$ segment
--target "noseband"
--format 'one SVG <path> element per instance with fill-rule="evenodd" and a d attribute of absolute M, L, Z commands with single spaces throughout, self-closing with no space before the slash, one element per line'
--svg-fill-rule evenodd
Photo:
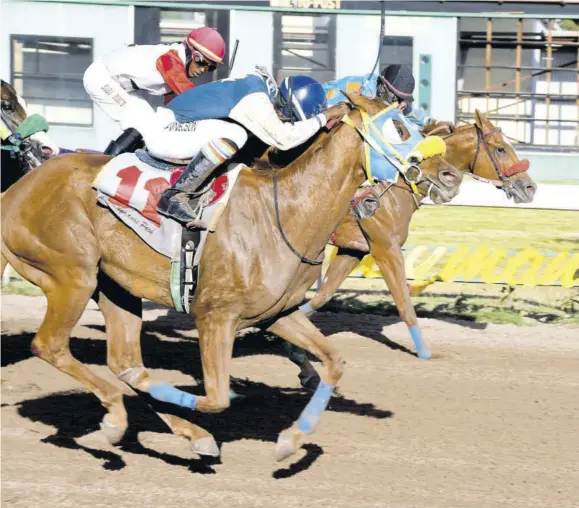
<path fill-rule="evenodd" d="M 483 133 L 482 129 L 476 124 L 474 125 L 477 135 L 477 146 L 473 161 L 471 165 L 471 173 L 474 173 L 480 151 L 481 145 L 485 148 L 487 154 L 496 172 L 498 178 L 504 187 L 505 183 L 510 184 L 509 177 L 521 172 L 527 171 L 530 164 L 528 160 L 520 160 L 508 168 L 502 170 L 500 165 L 493 155 L 490 148 L 487 143 L 486 138 L 496 133 L 502 132 L 501 128 L 495 128 L 487 133 Z"/>

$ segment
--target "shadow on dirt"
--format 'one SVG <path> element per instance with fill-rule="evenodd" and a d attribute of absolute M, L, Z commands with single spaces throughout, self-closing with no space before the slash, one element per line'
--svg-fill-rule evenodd
<path fill-rule="evenodd" d="M 219 414 L 202 414 L 171 406 L 171 412 L 204 428 L 213 434 L 218 443 L 226 443 L 244 439 L 258 440 L 275 444 L 279 433 L 292 424 L 310 399 L 311 394 L 301 389 L 273 387 L 262 383 L 233 379 L 231 388 L 244 397 L 238 401 L 234 401 L 229 409 Z M 108 470 L 119 470 L 127 466 L 121 455 L 112 451 L 90 448 L 77 443 L 75 439 L 97 430 L 105 412 L 99 402 L 92 394 L 75 392 L 53 394 L 45 397 L 23 401 L 17 405 L 19 415 L 32 421 L 55 427 L 57 432 L 41 441 L 63 448 L 82 450 L 103 462 L 102 467 Z M 194 473 L 205 474 L 215 473 L 214 467 L 215 459 L 194 458 L 188 459 L 156 451 L 141 444 L 137 435 L 142 432 L 170 433 L 163 423 L 137 396 L 125 396 L 125 403 L 129 417 L 129 428 L 120 446 L 121 451 L 142 455 L 161 460 L 169 465 L 186 467 Z M 378 408 L 370 403 L 360 403 L 342 396 L 336 396 L 331 399 L 328 410 L 381 420 L 392 417 L 392 412 Z M 306 454 L 295 463 L 273 472 L 274 478 L 286 478 L 307 470 L 324 451 L 316 444 L 306 444 Z M 202 387 L 181 387 L 184 391 L 202 393 Z M 272 465 L 275 461 L 274 452 L 275 448 L 272 444 L 271 451 Z M 184 441 L 183 446 L 191 446 Z"/>
<path fill-rule="evenodd" d="M 194 413 L 185 409 L 156 402 L 156 410 L 171 413 L 191 421 L 211 432 L 219 443 L 250 439 L 276 443 L 278 434 L 294 422 L 310 399 L 311 393 L 303 389 L 274 387 L 262 383 L 232 378 L 231 388 L 244 398 L 233 402 L 231 408 L 220 414 Z M 54 427 L 57 432 L 41 441 L 59 447 L 82 450 L 102 462 L 102 468 L 109 470 L 118 470 L 127 466 L 121 455 L 113 451 L 91 448 L 78 443 L 75 439 L 97 430 L 105 412 L 96 397 L 88 393 L 71 392 L 54 394 L 36 399 L 26 400 L 18 404 L 18 412 L 22 417 Z M 142 350 L 145 365 L 151 369 L 177 370 L 196 379 L 200 385 L 179 388 L 197 394 L 204 394 L 199 346 L 196 339 L 183 335 L 179 330 L 181 324 L 169 319 L 160 326 L 155 322 L 146 322 L 142 336 Z M 145 447 L 137 438 L 139 432 L 169 433 L 164 423 L 136 396 L 124 396 L 129 418 L 129 429 L 121 444 L 121 450 L 158 459 L 170 465 L 186 467 L 193 472 L 201 474 L 215 473 L 211 460 L 182 458 Z M 236 341 L 234 358 L 269 353 L 286 356 L 280 341 L 272 343 L 270 335 L 257 330 L 247 332 Z M 72 354 L 83 363 L 106 365 L 106 343 L 102 326 L 88 326 L 103 333 L 103 339 L 71 338 L 70 346 Z M 338 395 L 332 398 L 328 410 L 369 418 L 384 419 L 393 416 L 390 411 L 377 408 L 372 403 L 363 403 Z M 32 356 L 29 349 L 33 334 L 23 333 L 2 336 L 2 367 L 17 363 Z M 273 472 L 275 478 L 286 478 L 308 469 L 324 451 L 317 445 L 305 445 L 306 454 L 295 463 Z M 182 340 L 162 340 L 156 332 L 174 337 L 182 336 Z M 272 465 L 276 462 L 272 445 Z"/>
<path fill-rule="evenodd" d="M 142 353 L 145 366 L 152 369 L 162 368 L 178 370 L 199 380 L 203 379 L 200 361 L 200 354 L 197 338 L 191 335 L 194 324 L 190 318 L 170 309 L 167 315 L 160 316 L 151 321 L 144 321 L 141 339 Z M 383 328 L 398 321 L 397 317 L 374 316 L 370 319 L 360 317 L 353 313 L 348 314 L 336 323 L 335 314 L 322 311 L 314 314 L 311 318 L 314 324 L 327 336 L 341 332 L 360 333 L 360 319 L 363 319 L 364 336 L 382 344 L 391 349 L 402 351 L 414 356 L 416 354 L 404 346 L 389 339 L 383 332 Z M 274 335 L 257 329 L 252 329 L 244 332 L 235 340 L 234 358 L 258 355 L 274 355 L 287 358 L 281 339 Z M 71 337 L 70 348 L 73 355 L 80 361 L 87 364 L 106 365 L 106 347 L 104 326 L 89 324 L 84 327 L 101 332 L 103 340 Z M 1 348 L 1 363 L 3 367 L 31 358 L 30 346 L 34 333 L 3 334 Z M 164 341 L 158 334 L 179 340 Z M 149 304 L 144 307 L 163 308 Z M 318 361 L 315 357 L 309 355 L 311 360 Z"/>

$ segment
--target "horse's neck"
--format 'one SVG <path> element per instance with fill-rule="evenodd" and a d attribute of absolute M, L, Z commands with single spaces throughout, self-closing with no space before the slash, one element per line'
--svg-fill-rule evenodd
<path fill-rule="evenodd" d="M 474 125 L 469 125 L 465 127 L 461 127 L 458 131 L 444 139 L 446 144 L 447 150 L 445 156 L 445 160 L 455 167 L 458 170 L 464 172 L 469 170 L 474 158 L 477 143 Z"/>
<path fill-rule="evenodd" d="M 361 156 L 360 139 L 356 131 L 345 125 L 341 125 L 334 133 L 323 134 L 303 153 L 296 152 L 296 159 L 282 170 L 282 177 L 281 182 L 287 182 L 292 191 L 306 199 L 311 199 L 311 192 L 316 189 L 325 189 L 332 192 L 332 196 L 327 196 L 330 204 L 335 194 L 348 194 L 348 198 L 352 197 L 357 187 L 363 183 L 363 174 L 361 170 Z M 354 180 L 359 183 L 355 185 Z"/>
<path fill-rule="evenodd" d="M 361 165 L 361 139 L 355 130 L 346 125 L 341 125 L 331 134 L 322 134 L 301 156 L 284 168 L 279 170 L 279 201 L 280 213 L 284 216 L 283 227 L 298 235 L 303 245 L 313 250 L 315 246 L 322 248 L 335 227 L 348 211 L 349 204 L 357 189 L 365 181 Z M 271 180 L 267 179 L 263 184 L 271 188 Z M 274 198 L 269 190 L 267 194 Z"/>

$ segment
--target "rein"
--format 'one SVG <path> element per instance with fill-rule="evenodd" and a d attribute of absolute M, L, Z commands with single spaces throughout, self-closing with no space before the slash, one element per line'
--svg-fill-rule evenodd
<path fill-rule="evenodd" d="M 273 167 L 272 169 L 273 173 L 273 183 L 274 205 L 277 224 L 279 230 L 284 241 L 293 254 L 297 257 L 304 263 L 316 266 L 322 264 L 323 260 L 317 260 L 320 256 L 322 254 L 323 250 L 319 253 L 316 259 L 311 259 L 304 256 L 297 251 L 292 245 L 286 235 L 283 229 L 281 222 L 279 209 L 278 196 L 277 173 L 277 168 Z"/>
<path fill-rule="evenodd" d="M 474 175 L 476 165 L 482 144 L 490 160 L 497 175 L 497 177 L 504 187 L 506 183 L 510 184 L 509 177 L 521 172 L 527 171 L 529 167 L 529 160 L 520 160 L 518 161 L 508 168 L 502 170 L 500 165 L 493 155 L 489 146 L 486 140 L 487 137 L 502 132 L 501 128 L 495 128 L 485 134 L 477 124 L 474 125 L 477 136 L 477 145 L 473 161 L 470 167 L 470 171 Z"/>
<path fill-rule="evenodd" d="M 418 192 L 414 192 L 412 189 L 407 186 L 400 186 L 399 188 L 411 194 L 417 209 L 420 208 L 422 202 L 417 199 L 423 199 L 430 193 L 427 190 L 425 194 L 423 194 L 419 191 L 421 190 L 420 185 L 424 182 L 428 182 L 428 180 L 422 180 L 417 183 L 417 188 Z M 391 188 L 396 186 L 395 182 L 390 182 L 381 192 L 377 194 L 377 198 L 381 199 Z M 376 184 L 381 186 L 382 182 L 379 182 Z"/>
<path fill-rule="evenodd" d="M 33 154 L 31 150 L 22 148 L 23 141 L 35 134 L 42 131 L 46 132 L 48 129 L 48 125 L 45 119 L 41 115 L 35 114 L 24 119 L 15 129 L 11 128 L 10 124 L 0 117 L 0 136 L 3 142 L 1 149 L 9 152 L 13 158 L 17 153 L 21 153 L 27 161 L 33 167 L 38 167 L 42 162 Z"/>

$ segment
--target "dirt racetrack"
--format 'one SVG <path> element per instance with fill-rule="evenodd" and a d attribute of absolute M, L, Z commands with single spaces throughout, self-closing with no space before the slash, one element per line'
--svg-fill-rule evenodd
<path fill-rule="evenodd" d="M 221 461 L 201 460 L 192 453 L 188 442 L 168 433 L 161 422 L 136 397 L 125 397 L 131 426 L 121 447 L 108 446 L 97 429 L 104 412 L 95 397 L 81 390 L 74 381 L 30 354 L 29 345 L 44 313 L 44 298 L 4 295 L 2 303 L 2 505 L 8 507 L 259 507 L 395 507 L 539 507 L 558 508 L 579 506 L 578 438 L 579 328 L 548 325 L 530 327 L 422 320 L 421 324 L 437 358 L 423 363 L 407 351 L 411 346 L 405 327 L 395 319 L 361 314 L 318 313 L 314 323 L 337 343 L 347 362 L 338 397 L 334 397 L 317 433 L 292 461 L 276 464 L 274 453 L 277 434 L 292 423 L 310 396 L 298 387 L 297 368 L 286 359 L 278 342 L 270 343 L 264 334 L 250 330 L 236 342 L 232 388 L 246 396 L 220 415 L 190 414 L 191 419 L 213 433 L 222 448 Z M 143 339 L 144 360 L 155 378 L 198 391 L 201 377 L 198 346 L 187 318 L 147 303 Z M 92 301 L 70 341 L 73 354 L 113 380 L 107 368 L 103 319 Z"/>

